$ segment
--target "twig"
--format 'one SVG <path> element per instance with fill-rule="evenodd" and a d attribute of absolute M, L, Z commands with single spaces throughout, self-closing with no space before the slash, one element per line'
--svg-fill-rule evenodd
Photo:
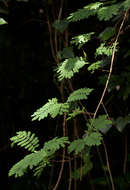
<path fill-rule="evenodd" d="M 62 159 L 61 167 L 57 181 L 53 189 L 54 190 L 56 190 L 60 182 L 62 175 L 64 167 L 64 165 L 65 161 L 64 163 L 65 157 L 65 148 L 63 148 L 63 152 Z M 66 113 L 64 113 L 63 126 L 63 136 L 65 136 L 65 132 L 66 122 Z"/>
<path fill-rule="evenodd" d="M 57 59 L 56 58 L 54 49 L 53 44 L 52 35 L 52 31 L 50 23 L 49 18 L 47 18 L 48 29 L 50 36 L 50 44 L 52 55 L 56 63 L 57 61 Z"/>
<path fill-rule="evenodd" d="M 71 163 L 71 159 L 70 157 L 69 164 L 69 179 L 68 190 L 71 190 L 72 180 L 72 168 Z"/>
<path fill-rule="evenodd" d="M 124 24 L 125 20 L 127 16 L 127 11 L 124 15 L 122 22 L 119 29 L 118 33 L 116 37 L 116 41 L 115 39 L 112 55 L 111 62 L 108 76 L 104 89 L 101 97 L 95 112 L 94 115 L 93 119 L 94 118 L 95 118 L 99 109 L 101 105 L 107 89 L 108 87 L 108 86 L 111 76 L 113 68 L 114 58 L 115 58 L 116 46 L 118 39 L 120 35 L 121 30 Z"/>
<path fill-rule="evenodd" d="M 110 118 L 107 110 L 103 102 L 102 101 L 102 105 L 105 112 L 109 120 L 110 120 Z"/>
<path fill-rule="evenodd" d="M 59 21 L 61 19 L 63 6 L 64 0 L 61 0 L 60 8 L 58 18 Z"/>
<path fill-rule="evenodd" d="M 103 140 L 103 144 L 105 153 L 107 168 L 109 173 L 112 189 L 113 190 L 115 190 L 115 188 L 112 175 L 109 162 L 108 154 L 106 146 Z"/>
<path fill-rule="evenodd" d="M 77 168 L 77 160 L 75 156 L 74 157 L 74 172 Z M 74 190 L 77 190 L 77 179 L 74 178 Z"/>
<path fill-rule="evenodd" d="M 105 177 L 108 184 L 109 190 L 111 190 L 111 187 L 108 176 L 107 175 L 105 168 L 102 166 L 104 165 L 103 161 L 102 156 L 98 147 L 97 146 L 97 151 L 99 158 L 99 159 L 101 163 L 104 174 Z"/>

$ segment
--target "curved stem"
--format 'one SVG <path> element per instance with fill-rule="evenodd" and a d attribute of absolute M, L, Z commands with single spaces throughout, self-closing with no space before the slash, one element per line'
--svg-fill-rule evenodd
<path fill-rule="evenodd" d="M 124 24 L 125 20 L 127 16 L 127 11 L 124 15 L 122 22 L 119 29 L 118 33 L 116 37 L 116 39 L 114 43 L 114 46 L 112 54 L 111 63 L 108 76 L 104 89 L 102 95 L 98 104 L 96 110 L 94 114 L 94 117 L 92 118 L 95 118 L 100 107 L 103 101 L 103 99 L 105 95 L 106 91 L 108 87 L 108 86 L 111 76 L 113 68 L 114 58 L 115 58 L 116 46 L 118 40 L 121 32 L 121 30 Z"/>

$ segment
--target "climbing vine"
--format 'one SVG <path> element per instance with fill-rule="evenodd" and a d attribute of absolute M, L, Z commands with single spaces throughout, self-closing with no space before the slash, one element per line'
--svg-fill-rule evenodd
<path fill-rule="evenodd" d="M 130 94 L 130 89 L 128 86 L 130 79 L 129 74 L 125 75 L 126 72 L 121 73 L 122 78 L 121 81 L 119 75 L 112 73 L 116 56 L 119 52 L 121 47 L 120 42 L 120 36 L 124 34 L 127 30 L 130 7 L 130 0 L 120 1 L 102 1 L 90 3 L 85 6 L 66 16 L 62 19 L 63 9 L 63 0 L 60 6 L 58 17 L 51 22 L 48 9 L 46 9 L 46 18 L 50 39 L 51 52 L 55 63 L 54 74 L 54 82 L 58 88 L 60 93 L 60 98 L 56 97 L 47 100 L 45 104 L 34 112 L 31 116 L 32 122 L 36 120 L 40 121 L 46 118 L 60 120 L 59 126 L 62 126 L 63 133 L 60 137 L 56 136 L 44 143 L 41 149 L 38 137 L 29 131 L 19 131 L 16 136 L 11 137 L 11 146 L 17 145 L 18 146 L 26 149 L 28 153 L 24 158 L 15 164 L 9 171 L 9 176 L 21 177 L 30 170 L 32 170 L 34 176 L 40 177 L 44 171 L 44 168 L 52 166 L 55 157 L 57 162 L 62 149 L 61 169 L 56 183 L 52 189 L 56 190 L 58 187 L 64 171 L 64 165 L 66 157 L 69 164 L 69 172 L 70 178 L 68 184 L 68 190 L 70 190 L 72 186 L 73 179 L 75 190 L 77 189 L 77 181 L 82 179 L 86 175 L 90 176 L 90 173 L 93 169 L 93 163 L 91 158 L 93 156 L 93 149 L 96 150 L 102 163 L 102 158 L 99 149 L 100 145 L 104 147 L 106 166 L 110 183 L 105 185 L 110 185 L 112 190 L 115 190 L 115 182 L 111 171 L 108 152 L 104 141 L 104 137 L 114 125 L 118 131 L 123 131 L 130 122 L 130 118 L 129 113 L 126 113 L 125 117 L 122 115 L 117 118 L 114 118 L 107 108 L 107 103 L 104 101 L 106 94 L 109 102 L 109 95 L 111 98 L 111 92 L 121 87 L 126 77 L 128 83 L 125 87 L 125 90 L 120 92 L 123 100 L 127 100 Z M 74 23 L 78 24 L 82 21 L 91 19 L 92 18 L 97 19 L 98 23 L 103 22 L 107 25 L 100 32 L 96 30 L 87 32 L 83 31 L 79 34 L 74 36 L 69 36 L 69 26 Z M 83 72 L 91 76 L 98 73 L 98 77 L 99 85 L 104 85 L 100 98 L 96 101 L 92 99 L 97 90 L 94 86 L 87 84 L 78 88 L 73 84 L 76 79 Z M 85 47 L 88 43 L 92 43 L 94 39 L 97 40 L 96 48 L 93 49 L 93 59 L 91 60 Z M 123 59 L 126 59 L 130 54 L 129 50 L 127 48 Z M 127 158 L 125 157 L 123 171 L 126 175 L 126 166 Z M 91 108 L 89 101 L 95 101 L 97 105 Z M 0 24 L 5 24 L 4 20 L 0 19 Z M 125 67 L 126 71 L 130 70 L 127 64 Z M 73 135 L 69 135 L 69 130 L 73 131 Z M 101 74 L 103 70 L 106 74 Z M 99 111 L 102 106 L 103 111 Z M 82 133 L 79 133 L 79 128 Z"/>

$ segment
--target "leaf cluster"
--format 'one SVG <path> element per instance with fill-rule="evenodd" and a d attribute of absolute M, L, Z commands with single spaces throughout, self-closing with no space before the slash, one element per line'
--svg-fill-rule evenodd
<path fill-rule="evenodd" d="M 64 145 L 69 143 L 68 138 L 69 137 L 60 137 L 62 138 L 55 137 L 55 138 L 47 142 L 45 142 L 43 148 L 38 151 L 32 151 L 34 152 L 26 156 L 21 160 L 14 165 L 9 171 L 9 176 L 15 175 L 15 177 L 20 177 L 24 175 L 28 170 L 28 169 L 32 170 L 33 168 L 34 174 L 35 176 L 39 176 L 42 172 L 45 166 L 49 165 L 50 163 L 51 158 L 57 150 L 61 149 L 59 148 L 66 146 Z M 17 144 L 19 147 L 19 142 L 21 142 L 21 144 L 24 144 L 24 138 L 22 142 L 22 140 L 20 135 L 18 135 L 16 136 L 11 138 L 13 142 Z M 22 131 L 17 134 L 24 134 L 28 139 L 28 133 L 24 131 Z M 31 141 L 28 141 L 28 145 L 29 143 L 31 147 L 32 145 Z M 16 140 L 17 137 L 17 142 Z M 26 146 L 25 147 L 26 149 Z"/>

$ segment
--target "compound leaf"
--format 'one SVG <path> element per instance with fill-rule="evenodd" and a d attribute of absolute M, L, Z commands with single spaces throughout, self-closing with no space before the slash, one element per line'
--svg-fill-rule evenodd
<path fill-rule="evenodd" d="M 65 78 L 67 79 L 67 78 L 69 79 L 74 76 L 74 73 L 77 73 L 81 67 L 82 68 L 84 65 L 89 64 L 81 57 L 77 57 L 73 58 L 65 59 L 65 61 L 63 61 L 60 65 L 57 70 L 58 76 L 59 81 L 60 81 Z"/>
<path fill-rule="evenodd" d="M 82 88 L 77 90 L 76 90 L 72 93 L 70 95 L 67 100 L 67 102 L 71 102 L 80 100 L 87 99 L 89 94 L 93 91 L 93 89 L 87 88 Z"/>

